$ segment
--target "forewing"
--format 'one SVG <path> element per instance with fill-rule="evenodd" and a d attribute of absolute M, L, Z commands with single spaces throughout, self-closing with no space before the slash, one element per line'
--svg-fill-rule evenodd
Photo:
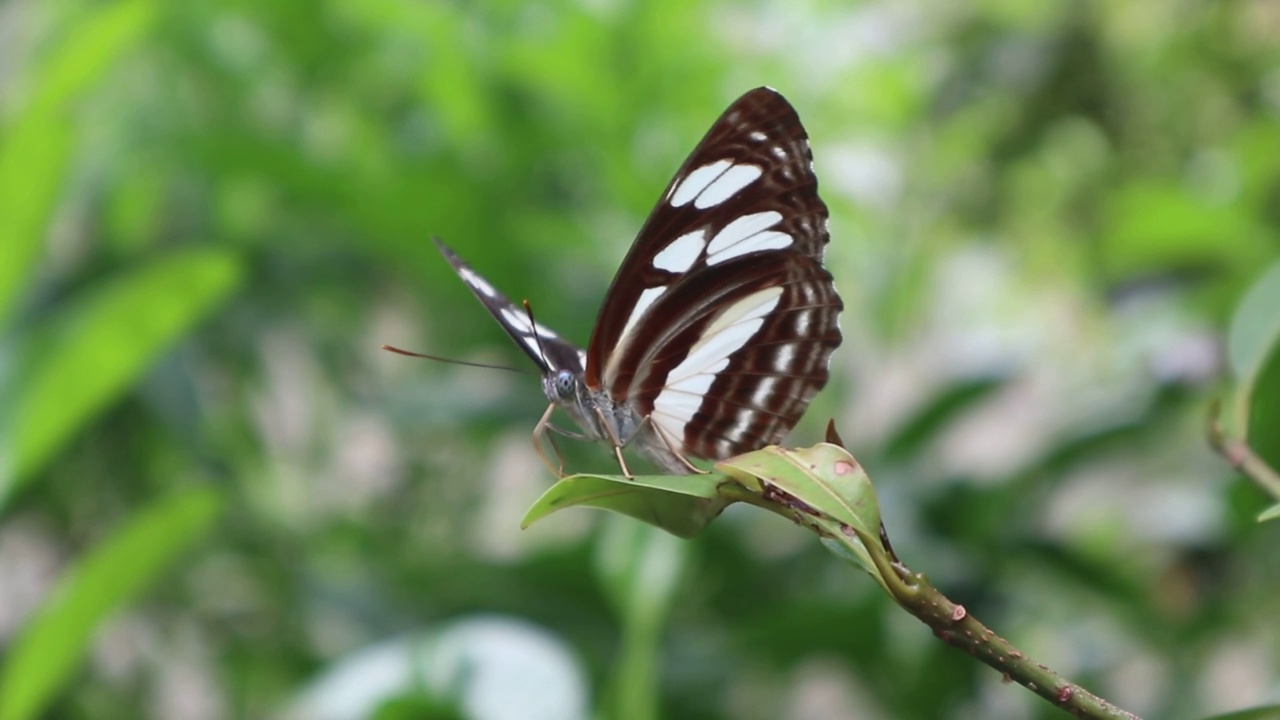
<path fill-rule="evenodd" d="M 710 282 L 710 277 L 725 277 L 717 268 L 749 254 L 774 255 L 780 263 L 795 255 L 820 262 L 827 241 L 827 209 L 819 197 L 807 135 L 794 109 L 780 94 L 769 88 L 756 88 L 735 101 L 715 123 L 676 174 L 642 228 L 608 291 L 588 347 L 586 381 L 590 388 L 608 387 L 621 402 L 626 391 L 615 380 L 637 362 L 644 349 L 636 345 L 637 331 L 658 302 L 684 282 Z"/>
<path fill-rule="evenodd" d="M 544 375 L 566 368 L 576 375 L 582 373 L 586 353 L 540 323 L 532 322 L 524 307 L 514 304 L 503 295 L 490 283 L 477 273 L 438 238 L 433 238 L 437 247 L 458 275 L 499 324 L 521 349 L 537 364 Z"/>

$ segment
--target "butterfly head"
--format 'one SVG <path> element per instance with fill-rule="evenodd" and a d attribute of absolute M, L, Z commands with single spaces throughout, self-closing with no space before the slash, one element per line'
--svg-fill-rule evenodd
<path fill-rule="evenodd" d="M 542 383 L 545 396 L 553 405 L 566 411 L 578 425 L 587 438 L 598 439 L 611 437 L 611 432 L 617 434 L 614 423 L 629 433 L 635 426 L 634 412 L 625 407 L 620 408 L 608 399 L 606 392 L 592 391 L 585 382 L 582 372 L 574 369 L 551 367 L 543 374 Z M 619 413 L 626 419 L 618 420 Z"/>
<path fill-rule="evenodd" d="M 566 410 L 578 421 L 585 424 L 589 433 L 595 424 L 590 408 L 599 402 L 585 384 L 581 373 L 568 368 L 550 368 L 543 374 L 542 381 L 544 394 L 550 402 Z"/>
<path fill-rule="evenodd" d="M 544 375 L 543 380 L 544 392 L 548 399 L 559 404 L 570 402 L 576 397 L 579 380 L 572 372 L 566 369 L 558 369 Z"/>

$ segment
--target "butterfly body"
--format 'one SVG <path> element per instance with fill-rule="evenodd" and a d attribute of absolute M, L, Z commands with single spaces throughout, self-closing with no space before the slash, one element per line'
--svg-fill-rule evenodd
<path fill-rule="evenodd" d="M 542 371 L 544 392 L 552 404 L 538 426 L 541 433 L 555 407 L 567 411 L 588 438 L 610 442 L 626 472 L 620 449 L 634 447 L 668 474 L 696 471 L 689 458 L 719 459 L 781 441 L 828 379 L 829 356 L 841 341 L 837 318 L 843 306 L 821 258 L 828 240 L 826 207 L 819 198 L 807 137 L 793 108 L 773 89 L 757 88 L 730 105 L 679 170 L 639 234 L 608 290 L 587 348 L 582 350 L 531 318 L 528 311 L 512 303 L 438 240 L 440 251 L 490 313 Z"/>

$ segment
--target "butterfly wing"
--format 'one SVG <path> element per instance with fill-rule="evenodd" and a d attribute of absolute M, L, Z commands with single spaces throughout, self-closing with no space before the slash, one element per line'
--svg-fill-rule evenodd
<path fill-rule="evenodd" d="M 582 373 L 585 362 L 585 352 L 540 323 L 533 322 L 525 309 L 511 302 L 490 283 L 477 273 L 452 250 L 437 238 L 433 238 L 436 246 L 457 274 L 505 331 L 526 354 L 537 364 L 544 375 L 567 369 L 577 375 Z"/>
<path fill-rule="evenodd" d="M 641 416 L 649 416 L 672 445 L 695 457 L 721 458 L 779 442 L 800 418 L 814 395 L 827 383 L 829 358 L 841 341 L 837 318 L 843 306 L 827 271 L 815 260 L 798 255 L 779 258 L 755 254 L 707 271 L 703 282 L 681 284 L 654 306 L 654 316 L 677 319 L 635 364 L 635 375 L 618 379 L 628 387 L 632 405 Z"/>
<path fill-rule="evenodd" d="M 828 240 L 826 207 L 819 197 L 807 136 L 793 108 L 778 92 L 760 87 L 742 96 L 719 118 L 673 178 L 639 234 L 610 287 L 588 349 L 585 378 L 589 388 L 607 389 L 617 403 L 627 403 L 661 430 L 668 444 L 697 457 L 720 458 L 779 441 L 800 418 L 813 395 L 827 383 L 829 355 L 840 342 L 838 316 L 843 305 L 821 260 Z"/>

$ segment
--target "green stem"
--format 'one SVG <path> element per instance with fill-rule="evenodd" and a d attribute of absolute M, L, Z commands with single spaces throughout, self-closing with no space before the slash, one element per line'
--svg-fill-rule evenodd
<path fill-rule="evenodd" d="M 613 717 L 617 720 L 654 720 L 658 717 L 656 702 L 659 692 L 658 671 L 659 631 L 641 618 L 632 617 L 624 624 L 620 660 L 615 676 L 617 683 Z"/>
<path fill-rule="evenodd" d="M 1280 500 L 1280 474 L 1255 453 L 1245 440 L 1226 434 L 1220 424 L 1221 401 L 1215 400 L 1210 407 L 1207 434 L 1210 445 L 1233 467 L 1250 479 L 1276 500 Z"/>
<path fill-rule="evenodd" d="M 600 551 L 600 573 L 613 599 L 620 618 L 620 643 L 608 693 L 605 700 L 606 716 L 614 720 L 658 720 L 660 704 L 661 648 L 663 631 L 676 589 L 689 561 L 688 545 L 658 529 L 619 519 L 607 525 Z"/>

